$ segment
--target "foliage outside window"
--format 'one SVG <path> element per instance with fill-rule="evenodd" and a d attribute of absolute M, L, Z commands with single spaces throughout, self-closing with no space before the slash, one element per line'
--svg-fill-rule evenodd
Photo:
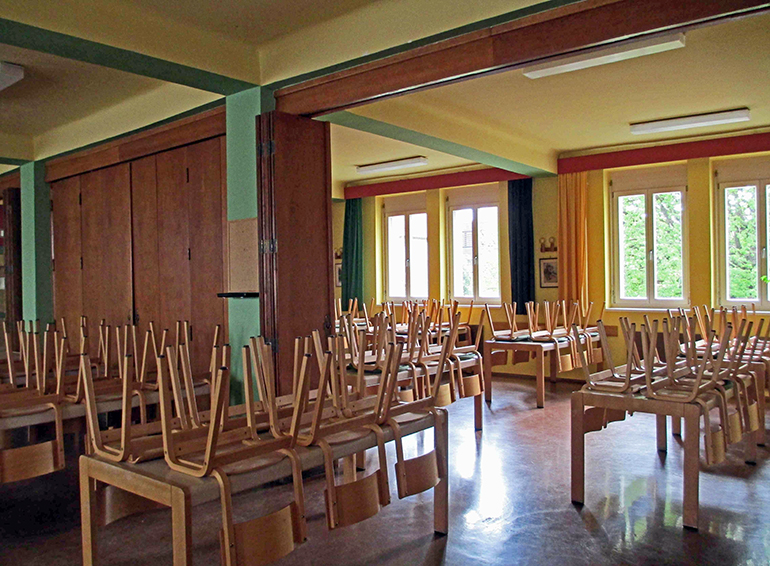
<path fill-rule="evenodd" d="M 770 190 L 770 180 L 720 184 L 719 188 L 720 222 L 719 230 L 720 262 L 720 299 L 723 304 L 738 304 L 753 303 L 759 308 L 767 309 L 770 305 L 767 279 L 768 271 L 767 255 L 768 239 L 768 201 Z"/>
<path fill-rule="evenodd" d="M 498 209 L 496 205 L 490 206 L 467 206 L 450 208 L 450 232 L 449 236 L 450 256 L 450 283 L 452 298 L 457 300 L 492 301 L 500 301 L 500 267 L 499 244 Z"/>
<path fill-rule="evenodd" d="M 391 300 L 396 299 L 408 300 L 428 297 L 429 291 L 428 235 L 427 218 L 427 213 L 422 212 L 393 214 L 386 216 L 386 294 Z"/>
<path fill-rule="evenodd" d="M 612 305 L 639 307 L 665 307 L 684 306 L 687 302 L 687 293 L 685 259 L 685 191 L 682 187 L 628 191 L 617 191 L 613 193 L 614 255 L 612 297 Z"/>

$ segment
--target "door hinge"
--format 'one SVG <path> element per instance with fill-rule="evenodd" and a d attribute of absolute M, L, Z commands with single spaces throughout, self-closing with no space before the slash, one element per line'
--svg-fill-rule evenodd
<path fill-rule="evenodd" d="M 83 263 L 83 258 L 81 255 L 80 260 L 80 269 L 82 270 L 84 266 Z"/>
<path fill-rule="evenodd" d="M 55 271 L 55 259 L 56 258 L 52 259 L 52 271 Z M 7 267 L 6 270 L 6 272 L 10 273 L 10 271 Z"/>
<path fill-rule="evenodd" d="M 193 327 L 191 324 L 189 327 L 189 338 L 188 336 L 189 341 L 193 341 Z"/>
<path fill-rule="evenodd" d="M 278 249 L 277 239 L 270 239 L 268 240 L 260 240 L 259 249 L 260 253 L 267 254 L 271 254 L 277 253 Z"/>
<path fill-rule="evenodd" d="M 274 140 L 270 140 L 267 142 L 266 153 L 269 156 L 274 155 L 276 151 L 276 145 Z"/>
<path fill-rule="evenodd" d="M 189 168 L 186 168 L 186 182 L 189 183 L 190 181 L 190 173 Z"/>
<path fill-rule="evenodd" d="M 133 323 L 134 325 L 138 325 L 140 321 L 140 316 L 138 310 L 134 309 L 133 316 Z"/>
<path fill-rule="evenodd" d="M 191 248 L 188 248 L 187 253 L 188 251 L 187 256 L 188 254 L 188 260 L 191 260 Z"/>
<path fill-rule="evenodd" d="M 82 205 L 82 193 L 79 193 L 78 197 L 79 205 Z"/>

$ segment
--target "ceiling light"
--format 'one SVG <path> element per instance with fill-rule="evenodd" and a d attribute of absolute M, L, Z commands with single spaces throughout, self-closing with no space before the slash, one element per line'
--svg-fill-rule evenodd
<path fill-rule="evenodd" d="M 21 80 L 24 76 L 24 68 L 21 66 L 5 62 L 0 62 L 0 90 L 4 89 Z"/>
<path fill-rule="evenodd" d="M 408 158 L 395 160 L 367 165 L 356 166 L 356 169 L 359 174 L 372 173 L 398 169 L 416 167 L 425 165 L 428 163 L 428 159 L 422 156 Z"/>
<path fill-rule="evenodd" d="M 750 112 L 749 108 L 741 108 L 732 110 L 717 112 L 644 122 L 630 124 L 630 130 L 632 134 L 643 134 L 664 132 L 685 129 L 747 121 L 750 120 Z"/>
<path fill-rule="evenodd" d="M 524 68 L 523 72 L 524 76 L 533 79 L 554 75 L 612 63 L 680 48 L 685 47 L 685 37 L 683 33 L 678 33 L 673 35 L 630 41 L 604 48 L 598 48 L 573 55 L 557 57 L 543 63 Z"/>

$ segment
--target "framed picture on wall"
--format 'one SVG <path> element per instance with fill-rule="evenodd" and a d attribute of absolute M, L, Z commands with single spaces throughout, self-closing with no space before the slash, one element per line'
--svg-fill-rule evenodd
<path fill-rule="evenodd" d="M 540 282 L 540 288 L 554 288 L 558 287 L 558 258 L 542 258 L 539 260 Z"/>
<path fill-rule="evenodd" d="M 337 261 L 336 263 L 335 261 L 335 286 L 337 287 L 341 287 L 342 285 L 341 281 L 342 267 L 342 263 L 341 261 Z"/>

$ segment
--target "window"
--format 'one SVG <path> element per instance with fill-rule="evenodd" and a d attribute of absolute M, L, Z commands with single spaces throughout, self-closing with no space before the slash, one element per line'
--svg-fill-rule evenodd
<path fill-rule="evenodd" d="M 767 310 L 770 306 L 770 291 L 767 283 L 762 280 L 768 276 L 768 261 L 767 257 L 768 239 L 768 200 L 770 196 L 770 179 L 760 180 L 725 182 L 719 184 L 718 192 L 719 208 L 719 241 L 720 259 L 719 280 L 720 300 L 724 305 L 754 303 L 757 307 Z"/>
<path fill-rule="evenodd" d="M 494 205 L 480 205 L 476 206 L 458 206 L 449 208 L 450 224 L 449 242 L 450 252 L 450 285 L 453 298 L 457 300 L 471 300 L 479 301 L 500 300 L 500 268 L 498 218 L 498 207 Z"/>
<path fill-rule="evenodd" d="M 636 307 L 664 307 L 685 306 L 688 302 L 687 276 L 685 250 L 686 219 L 685 215 L 686 187 L 669 187 L 650 189 L 616 190 L 612 191 L 614 243 L 613 252 L 613 283 L 611 289 L 613 305 Z"/>
<path fill-rule="evenodd" d="M 406 299 L 427 298 L 429 293 L 428 234 L 427 212 L 414 212 L 412 213 L 386 214 L 386 293 L 389 299 Z"/>

